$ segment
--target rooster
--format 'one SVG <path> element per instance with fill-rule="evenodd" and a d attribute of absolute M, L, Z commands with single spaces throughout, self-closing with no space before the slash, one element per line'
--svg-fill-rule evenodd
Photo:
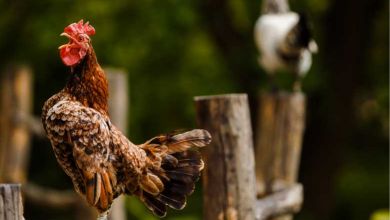
<path fill-rule="evenodd" d="M 122 194 L 137 196 L 154 214 L 163 218 L 167 212 L 167 207 L 180 210 L 186 206 L 186 197 L 194 191 L 194 184 L 198 179 L 204 164 L 199 153 L 196 148 L 204 147 L 211 142 L 211 136 L 206 130 L 196 129 L 182 133 L 176 133 L 157 136 L 139 145 L 135 145 L 112 124 L 109 117 L 107 101 L 108 97 L 108 83 L 104 72 L 97 60 L 91 41 L 91 36 L 95 34 L 95 30 L 87 21 L 84 25 L 83 20 L 66 27 L 61 35 L 68 38 L 69 42 L 59 47 L 61 60 L 66 66 L 70 67 L 70 77 L 64 88 L 45 102 L 42 112 L 42 118 L 43 126 L 50 141 L 58 162 L 65 172 L 72 180 L 76 192 L 83 196 L 90 205 L 96 208 L 101 219 L 106 219 L 111 205 L 114 199 Z"/>

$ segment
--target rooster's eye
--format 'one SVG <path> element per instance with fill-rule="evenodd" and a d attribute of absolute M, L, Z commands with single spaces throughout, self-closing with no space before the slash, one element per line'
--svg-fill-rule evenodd
<path fill-rule="evenodd" d="M 78 39 L 79 41 L 83 41 L 84 40 L 84 36 L 80 35 L 79 34 Z"/>

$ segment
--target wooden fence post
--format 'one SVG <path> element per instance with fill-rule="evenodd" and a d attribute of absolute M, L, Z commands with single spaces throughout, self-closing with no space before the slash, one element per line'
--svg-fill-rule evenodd
<path fill-rule="evenodd" d="M 255 219 L 255 208 L 256 204 L 254 160 L 251 122 L 247 98 L 247 94 L 229 94 L 227 95 L 195 97 L 196 105 L 197 117 L 200 127 L 209 131 L 213 138 L 212 144 L 204 149 L 205 168 L 203 180 L 204 200 L 203 202 L 204 208 L 203 220 L 251 220 Z"/>
<path fill-rule="evenodd" d="M 23 215 L 23 209 L 21 193 L 20 184 L 0 184 L 0 219 L 3 220 L 24 220 Z"/>
<path fill-rule="evenodd" d="M 263 14 L 271 12 L 281 13 L 285 13 L 289 11 L 290 10 L 289 7 L 288 0 L 263 0 L 262 7 L 262 12 Z"/>
<path fill-rule="evenodd" d="M 297 179 L 305 120 L 305 97 L 303 93 L 293 93 L 279 92 L 277 93 L 263 93 L 259 99 L 260 107 L 259 114 L 257 123 L 258 127 L 255 144 L 256 157 L 256 168 L 257 190 L 258 197 L 261 198 L 265 196 L 292 186 L 296 183 Z M 274 218 L 279 220 L 292 219 L 292 215 L 282 217 Z"/>
<path fill-rule="evenodd" d="M 32 100 L 32 75 L 29 68 L 22 66 L 14 66 L 7 69 L 3 75 L 1 81 L 1 87 L 0 124 L 0 182 L 24 183 L 26 180 L 26 170 L 28 163 L 30 148 L 30 134 L 28 126 L 23 122 L 22 118 L 26 115 L 31 114 Z"/>
<path fill-rule="evenodd" d="M 105 71 L 107 75 L 109 83 L 109 92 L 110 96 L 109 101 L 109 111 L 110 117 L 114 125 L 118 127 L 126 135 L 129 109 L 129 105 L 128 84 L 128 76 L 125 71 L 119 69 L 107 68 Z M 126 220 L 125 201 L 125 197 L 122 195 L 115 200 L 111 208 L 109 219 L 116 220 Z"/>

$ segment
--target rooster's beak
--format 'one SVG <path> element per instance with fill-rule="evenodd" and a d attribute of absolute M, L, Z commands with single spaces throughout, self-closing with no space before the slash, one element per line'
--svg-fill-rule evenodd
<path fill-rule="evenodd" d="M 72 36 L 67 33 L 64 32 L 60 34 L 60 36 L 64 36 L 68 38 L 69 38 L 69 39 L 74 41 L 77 42 L 77 40 Z"/>
<path fill-rule="evenodd" d="M 72 37 L 68 34 L 64 32 L 60 34 L 60 36 L 64 36 L 70 38 L 70 39 L 74 38 Z"/>
<path fill-rule="evenodd" d="M 70 40 L 74 42 L 77 42 L 74 37 L 64 32 L 60 34 L 60 36 L 64 36 L 68 38 Z M 57 49 L 61 49 L 67 46 L 68 46 L 69 43 L 67 44 L 62 45 Z"/>
<path fill-rule="evenodd" d="M 66 44 L 62 45 L 57 48 L 60 50 L 68 45 Z"/>

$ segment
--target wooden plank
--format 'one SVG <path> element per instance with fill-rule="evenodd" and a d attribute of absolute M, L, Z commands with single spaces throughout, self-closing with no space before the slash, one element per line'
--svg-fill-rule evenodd
<path fill-rule="evenodd" d="M 296 183 L 297 179 L 305 120 L 305 96 L 301 93 L 291 93 L 279 92 L 277 93 L 263 93 L 259 99 L 260 107 L 257 125 L 258 129 L 256 137 L 255 147 L 257 190 L 258 197 L 261 198 L 274 192 L 282 190 Z M 291 216 L 284 218 L 277 218 L 278 220 L 283 219 L 291 219 Z"/>
<path fill-rule="evenodd" d="M 20 184 L 0 184 L 0 219 L 3 220 L 24 220 L 23 215 L 23 209 L 21 193 Z"/>
<path fill-rule="evenodd" d="M 195 97 L 198 122 L 201 128 L 208 130 L 211 134 L 213 139 L 211 145 L 206 147 L 203 152 L 205 163 L 205 167 L 203 181 L 203 187 L 204 192 L 203 201 L 204 211 L 203 220 L 254 220 L 256 195 L 255 197 L 255 179 L 253 150 L 252 131 L 247 96 L 246 94 L 227 94 L 229 95 Z"/>

